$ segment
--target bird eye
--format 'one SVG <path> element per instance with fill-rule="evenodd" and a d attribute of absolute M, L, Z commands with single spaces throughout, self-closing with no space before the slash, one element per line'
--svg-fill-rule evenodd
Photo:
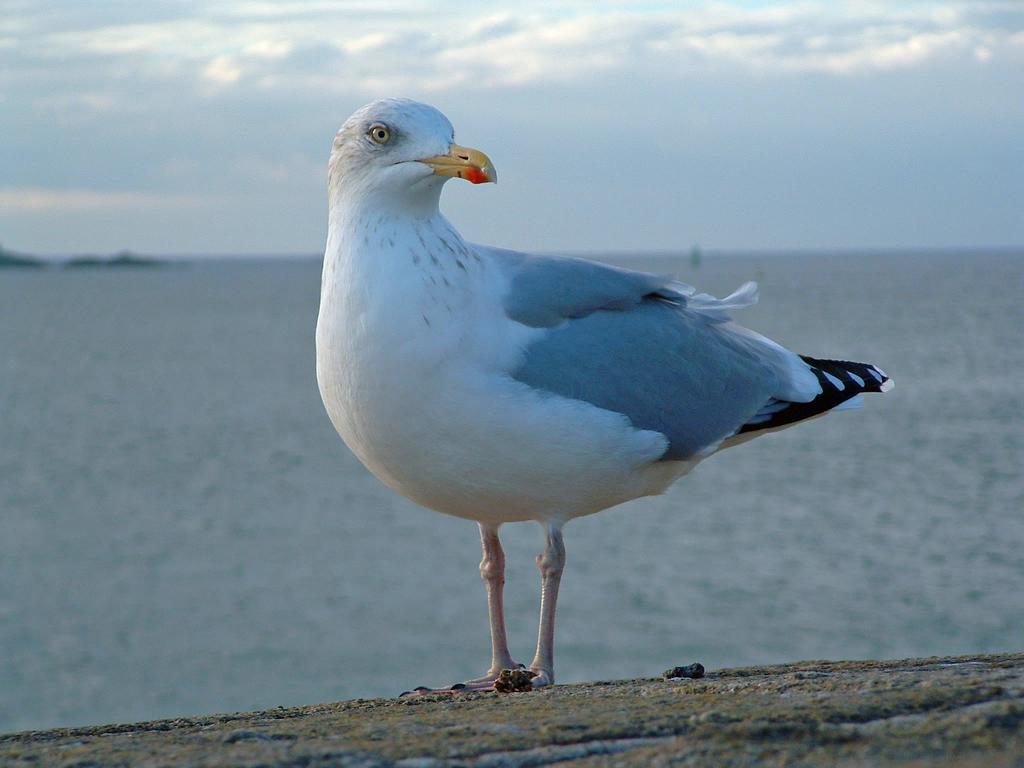
<path fill-rule="evenodd" d="M 381 145 L 385 144 L 391 139 L 391 133 L 387 126 L 380 124 L 373 124 L 369 130 L 369 135 L 372 141 Z"/>

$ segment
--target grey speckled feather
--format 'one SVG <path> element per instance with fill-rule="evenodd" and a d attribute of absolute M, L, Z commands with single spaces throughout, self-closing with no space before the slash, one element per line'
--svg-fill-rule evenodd
<path fill-rule="evenodd" d="M 530 256 L 510 251 L 479 248 L 509 271 L 511 288 L 504 301 L 507 314 L 518 322 L 547 329 L 542 337 L 526 349 L 522 364 L 512 374 L 515 379 L 538 389 L 584 401 L 626 415 L 634 426 L 663 433 L 670 441 L 664 459 L 684 459 L 711 451 L 733 434 L 773 398 L 808 401 L 821 391 L 815 377 L 796 355 L 757 334 L 728 322 L 727 309 L 753 303 L 753 285 L 743 300 L 716 300 L 666 278 L 580 260 Z"/>

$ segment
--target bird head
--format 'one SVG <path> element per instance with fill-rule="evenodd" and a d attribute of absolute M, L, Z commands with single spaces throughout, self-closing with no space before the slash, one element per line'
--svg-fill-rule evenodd
<path fill-rule="evenodd" d="M 408 99 L 382 99 L 363 106 L 344 123 L 336 135 L 329 164 L 331 193 L 367 199 L 379 198 L 436 204 L 442 184 L 450 178 L 461 178 L 476 184 L 496 181 L 496 172 L 489 158 L 482 152 L 455 144 L 453 126 L 443 114 L 431 106 Z"/>

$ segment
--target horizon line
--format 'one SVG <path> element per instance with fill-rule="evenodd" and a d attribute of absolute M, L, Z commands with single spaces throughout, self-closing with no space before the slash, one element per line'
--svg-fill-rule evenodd
<path fill-rule="evenodd" d="M 707 247 L 694 244 L 675 249 L 663 248 L 639 249 L 530 249 L 523 252 L 578 257 L 607 256 L 619 258 L 646 258 L 691 256 L 696 252 L 701 257 L 710 257 L 799 255 L 910 254 L 935 253 L 1024 252 L 1024 244 L 890 246 L 881 245 L 861 246 L 807 246 Z M 40 253 L 9 249 L 0 245 L 0 253 L 49 261 L 66 261 L 87 258 L 112 258 L 120 256 L 184 261 L 197 260 L 245 260 L 322 259 L 324 253 L 317 251 L 214 252 L 143 251 L 123 248 L 116 251 L 84 251 L 72 253 Z"/>

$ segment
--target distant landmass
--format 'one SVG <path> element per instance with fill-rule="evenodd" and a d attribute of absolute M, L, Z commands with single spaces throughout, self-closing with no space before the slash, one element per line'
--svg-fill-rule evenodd
<path fill-rule="evenodd" d="M 37 268 L 44 267 L 45 263 L 36 257 L 7 250 L 0 246 L 0 268 Z"/>
<path fill-rule="evenodd" d="M 66 260 L 56 260 L 46 259 L 33 255 L 11 251 L 0 245 L 0 268 L 43 268 L 47 267 L 60 268 L 145 267 L 161 266 L 165 264 L 164 260 L 138 254 L 125 250 L 112 255 L 104 255 L 86 254 L 73 256 Z"/>
<path fill-rule="evenodd" d="M 111 256 L 89 255 L 75 256 L 62 264 L 66 268 L 120 267 L 153 267 L 163 265 L 163 261 L 152 257 L 140 255 L 129 251 L 122 251 Z"/>

